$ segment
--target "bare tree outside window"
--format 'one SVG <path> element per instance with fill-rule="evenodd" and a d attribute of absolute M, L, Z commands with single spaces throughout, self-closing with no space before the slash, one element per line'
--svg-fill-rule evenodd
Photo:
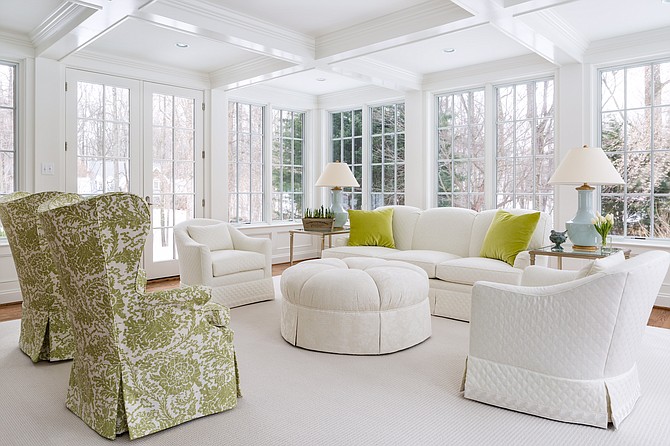
<path fill-rule="evenodd" d="M 626 182 L 623 186 L 603 186 L 601 192 L 601 212 L 614 214 L 614 226 L 611 233 L 616 235 L 655 238 L 670 238 L 670 60 L 639 65 L 602 69 L 600 73 L 600 95 L 601 99 L 600 120 L 600 144 Z"/>
<path fill-rule="evenodd" d="M 282 110 L 273 110 L 273 128 L 272 175 L 273 195 L 272 202 L 273 212 L 272 219 L 276 221 L 293 221 L 301 219 L 303 212 L 303 183 L 304 161 L 304 125 L 305 113 Z"/>
<path fill-rule="evenodd" d="M 8 194 L 14 192 L 17 186 L 16 170 L 17 154 L 17 143 L 16 139 L 17 119 L 16 96 L 16 65 L 0 61 L 0 194 Z M 5 237 L 5 233 L 0 223 L 0 238 Z"/>
<path fill-rule="evenodd" d="M 485 153 L 484 137 L 485 111 L 484 88 L 436 96 L 437 134 L 437 203 L 439 207 L 453 206 L 473 209 L 479 211 L 484 209 Z"/>
<path fill-rule="evenodd" d="M 371 209 L 386 205 L 405 205 L 405 108 L 404 103 L 395 103 L 370 108 L 371 136 Z"/>
<path fill-rule="evenodd" d="M 77 192 L 84 195 L 93 195 L 108 192 L 128 192 L 130 183 L 130 90 L 126 88 L 83 82 L 77 82 Z"/>
<path fill-rule="evenodd" d="M 264 107 L 236 102 L 230 102 L 228 114 L 229 131 L 228 154 L 229 222 L 234 223 L 254 223 L 263 221 L 263 150 Z"/>
<path fill-rule="evenodd" d="M 546 79 L 495 87 L 496 105 L 496 204 L 497 208 L 512 208 L 535 209 L 552 214 L 554 206 L 554 188 L 547 183 L 554 170 L 554 121 L 555 117 L 554 100 L 554 79 Z"/>
<path fill-rule="evenodd" d="M 362 154 L 363 139 L 362 132 L 362 109 L 331 113 L 331 123 L 332 161 L 340 161 L 348 164 L 351 169 L 354 176 L 359 184 L 363 185 L 362 178 L 363 167 Z M 362 187 L 356 188 L 343 188 L 342 199 L 344 209 L 362 209 Z"/>

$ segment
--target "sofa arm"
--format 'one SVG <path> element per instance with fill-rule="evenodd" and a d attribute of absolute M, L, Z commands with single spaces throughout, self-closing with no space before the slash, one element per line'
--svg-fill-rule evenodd
<path fill-rule="evenodd" d="M 568 377 L 593 378 L 603 373 L 627 274 L 622 272 L 613 274 L 598 274 L 571 282 L 543 287 L 528 287 L 488 282 L 476 282 L 473 288 L 470 327 L 470 356 L 499 363 L 510 364 L 537 372 Z M 588 356 L 576 356 L 581 352 L 588 352 Z"/>
<path fill-rule="evenodd" d="M 180 279 L 181 283 L 189 285 L 203 285 L 207 286 L 211 285 L 212 279 L 212 266 L 211 253 L 209 249 L 206 245 L 198 243 L 192 239 L 185 237 L 179 240 L 180 274 Z"/>
<path fill-rule="evenodd" d="M 259 238 L 251 237 L 246 235 L 236 228 L 232 226 L 229 226 L 231 236 L 233 243 L 234 249 L 238 250 L 254 252 L 264 255 L 265 259 L 265 277 L 272 277 L 272 240 L 265 238 Z"/>

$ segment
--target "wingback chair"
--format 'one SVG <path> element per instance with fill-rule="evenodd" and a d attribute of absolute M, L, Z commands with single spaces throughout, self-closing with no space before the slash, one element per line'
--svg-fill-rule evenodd
<path fill-rule="evenodd" d="M 186 221 L 176 225 L 174 230 L 179 262 L 181 283 L 187 285 L 205 285 L 211 287 L 213 300 L 231 308 L 246 304 L 274 299 L 274 289 L 272 279 L 272 245 L 270 239 L 260 239 L 247 236 L 230 224 L 216 220 L 200 218 Z"/>
<path fill-rule="evenodd" d="M 144 274 L 139 265 L 150 225 L 150 209 L 141 197 L 124 193 L 108 193 L 83 200 L 77 204 L 41 209 L 40 218 L 57 265 L 74 330 L 76 346 L 66 403 L 67 407 L 104 438 L 114 439 L 117 434 L 128 431 L 132 440 L 193 419 L 236 407 L 239 390 L 232 331 L 228 327 L 229 313 L 227 308 L 211 303 L 208 288 L 188 287 L 144 294 Z"/>
<path fill-rule="evenodd" d="M 74 351 L 74 344 L 71 325 L 57 273 L 46 241 L 41 234 L 38 213 L 39 206 L 51 199 L 64 196 L 71 200 L 73 194 L 64 194 L 60 192 L 44 192 L 32 194 L 25 192 L 16 192 L 0 197 L 0 219 L 5 230 L 18 276 L 23 301 L 19 347 L 34 363 L 40 360 L 55 361 L 71 359 Z"/>
<path fill-rule="evenodd" d="M 478 282 L 474 285 L 470 329 L 470 343 L 464 380 L 464 397 L 486 403 L 555 420 L 606 428 L 611 421 L 615 430 L 632 410 L 640 394 L 636 357 L 651 310 L 670 265 L 670 254 L 660 251 L 649 251 L 611 266 L 591 275 L 571 281 L 543 286 L 521 286 Z M 547 270 L 540 275 L 566 277 L 567 272 L 554 270 L 556 274 L 543 267 L 529 267 L 528 272 L 537 276 L 537 269 Z"/>

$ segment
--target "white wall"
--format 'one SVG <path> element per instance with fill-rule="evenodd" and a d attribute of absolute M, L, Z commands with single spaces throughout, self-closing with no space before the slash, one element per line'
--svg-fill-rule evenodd
<path fill-rule="evenodd" d="M 596 143 L 596 71 L 599 67 L 631 60 L 637 61 L 670 56 L 670 47 L 664 44 L 670 37 L 669 31 L 657 31 L 636 39 L 615 39 L 595 44 L 587 54 L 585 64 L 572 64 L 557 68 L 536 56 L 525 56 L 425 76 L 422 91 L 399 92 L 377 87 L 364 88 L 316 97 L 257 86 L 226 92 L 219 89 L 209 89 L 209 77 L 200 73 L 172 70 L 87 54 L 68 58 L 65 63 L 33 57 L 33 49 L 24 44 L 0 42 L 0 58 L 20 62 L 22 124 L 19 132 L 21 189 L 32 191 L 64 190 L 65 95 L 64 91 L 65 71 L 68 67 L 204 90 L 207 107 L 205 122 L 205 149 L 207 158 L 205 176 L 206 216 L 227 220 L 226 191 L 227 186 L 226 170 L 227 154 L 227 100 L 242 100 L 306 112 L 306 129 L 310 150 L 306 151 L 305 160 L 309 173 L 305 178 L 306 185 L 314 183 L 328 157 L 329 111 L 372 105 L 403 99 L 406 105 L 406 203 L 423 208 L 434 206 L 434 176 L 432 161 L 434 155 L 433 108 L 435 94 L 486 85 L 490 92 L 492 85 L 549 75 L 555 77 L 557 114 L 556 139 L 557 164 L 570 148 Z M 275 263 L 288 261 L 288 230 L 301 226 L 297 224 L 263 224 L 244 227 L 243 232 L 256 237 L 267 237 L 273 240 L 273 259 Z M 0 303 L 16 300 L 19 295 L 16 275 L 8 246 L 0 244 Z M 561 186 L 556 190 L 555 227 L 561 230 L 577 209 L 577 195 L 571 187 Z M 318 238 L 295 236 L 295 259 L 314 257 L 319 253 Z M 650 249 L 670 250 L 670 243 L 615 241 L 617 245 L 630 246 L 635 253 Z M 306 205 L 312 207 L 329 202 L 329 190 L 306 188 Z M 670 307 L 670 274 L 665 281 L 657 303 Z M 41 163 L 54 163 L 56 175 L 41 175 Z"/>

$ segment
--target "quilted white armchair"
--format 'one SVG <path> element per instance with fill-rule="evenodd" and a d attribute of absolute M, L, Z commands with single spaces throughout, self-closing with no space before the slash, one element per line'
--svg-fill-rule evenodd
<path fill-rule="evenodd" d="M 272 280 L 272 251 L 271 240 L 249 237 L 228 223 L 210 219 L 199 218 L 186 221 L 176 225 L 174 229 L 180 269 L 180 282 L 185 285 L 204 285 L 212 288 L 212 300 L 231 308 L 247 304 L 274 299 L 274 290 Z"/>
<path fill-rule="evenodd" d="M 551 277 L 551 270 L 540 267 L 529 267 L 528 274 L 545 277 L 555 284 L 544 286 L 521 286 L 477 281 L 473 290 L 469 351 L 463 385 L 465 398 L 551 419 L 606 428 L 610 421 L 616 429 L 632 410 L 640 394 L 636 356 L 653 305 L 670 265 L 670 254 L 660 251 L 649 251 L 633 258 L 605 268 L 587 268 L 578 274 L 586 276 L 563 283 Z M 576 278 L 577 272 L 554 271 L 563 279 Z"/>

